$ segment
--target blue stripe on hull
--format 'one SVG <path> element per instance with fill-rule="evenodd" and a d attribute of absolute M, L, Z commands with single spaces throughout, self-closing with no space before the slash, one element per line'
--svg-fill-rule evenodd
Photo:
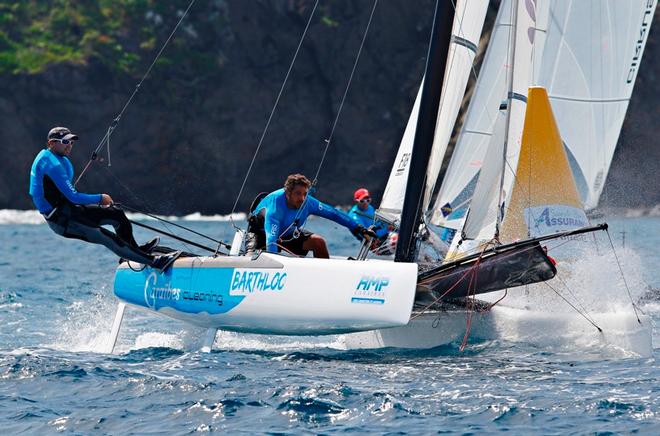
<path fill-rule="evenodd" d="M 163 274 L 148 268 L 138 272 L 125 268 L 117 269 L 115 277 L 114 290 L 117 297 L 129 303 L 151 309 L 156 311 L 162 308 L 167 307 L 186 313 L 195 314 L 199 313 L 218 314 L 227 313 L 239 304 L 244 299 L 244 295 L 230 295 L 234 268 L 172 268 L 167 273 Z"/>

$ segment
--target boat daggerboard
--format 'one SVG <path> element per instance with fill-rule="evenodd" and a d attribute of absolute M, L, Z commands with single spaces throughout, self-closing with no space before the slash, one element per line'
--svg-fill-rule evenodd
<path fill-rule="evenodd" d="M 316 259 L 294 258 L 262 252 L 259 256 L 188 257 L 178 259 L 167 272 L 161 273 L 148 267 L 138 271 L 137 265 L 121 264 L 116 271 L 114 289 L 116 296 L 124 302 L 147 309 L 206 328 L 214 328 L 241 332 L 288 335 L 315 335 L 351 332 L 406 325 L 411 314 L 417 280 L 417 265 L 413 263 L 395 263 L 380 260 L 358 261 L 334 259 Z"/>
<path fill-rule="evenodd" d="M 529 90 L 520 151 L 510 203 L 507 207 L 499 239 L 505 242 L 540 236 L 588 226 L 589 222 L 584 212 L 561 138 L 553 114 L 546 90 L 541 87 L 531 87 Z"/>

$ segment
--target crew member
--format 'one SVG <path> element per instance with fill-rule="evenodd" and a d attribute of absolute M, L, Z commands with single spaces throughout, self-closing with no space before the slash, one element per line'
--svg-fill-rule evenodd
<path fill-rule="evenodd" d="M 146 264 L 161 270 L 166 270 L 181 253 L 175 252 L 160 256 L 154 256 L 149 253 L 158 243 L 158 237 L 139 247 L 133 236 L 130 221 L 120 209 L 113 206 L 113 199 L 107 194 L 87 194 L 76 191 L 73 185 L 73 167 L 68 157 L 78 136 L 65 127 L 54 127 L 48 132 L 46 148 L 39 152 L 31 167 L 29 192 L 36 207 L 45 218 L 48 225 L 56 233 L 67 238 L 74 238 L 93 243 L 102 244 L 122 258 Z M 114 233 L 102 227 L 109 224 L 116 229 Z"/>
<path fill-rule="evenodd" d="M 372 242 L 371 250 L 378 254 L 390 254 L 390 242 L 396 244 L 396 236 L 392 242 L 388 239 L 390 232 L 393 228 L 385 223 L 376 219 L 376 212 L 374 208 L 371 204 L 372 200 L 369 191 L 365 188 L 359 188 L 354 193 L 354 204 L 347 214 L 357 223 L 374 231 L 377 237 Z M 360 235 L 355 236 L 361 240 Z"/>
<path fill-rule="evenodd" d="M 282 248 L 296 255 L 305 256 L 311 250 L 315 258 L 330 258 L 324 237 L 303 229 L 309 215 L 317 215 L 331 220 L 347 228 L 355 234 L 375 236 L 373 232 L 351 219 L 347 214 L 320 201 L 308 194 L 311 183 L 303 174 L 292 174 L 287 177 L 283 188 L 270 193 L 263 198 L 251 212 L 250 223 L 248 229 L 248 251 L 265 248 L 269 252 L 279 252 Z"/>
<path fill-rule="evenodd" d="M 371 204 L 371 197 L 369 191 L 364 188 L 358 188 L 354 194 L 354 204 L 347 214 L 357 223 L 365 227 L 371 227 L 379 239 L 384 239 L 388 236 L 389 232 L 387 224 L 381 221 L 376 219 L 374 207 Z"/>

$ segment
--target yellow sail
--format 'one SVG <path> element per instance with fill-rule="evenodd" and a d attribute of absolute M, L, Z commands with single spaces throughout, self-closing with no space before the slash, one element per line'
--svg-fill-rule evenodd
<path fill-rule="evenodd" d="M 556 124 L 545 88 L 532 86 L 529 90 L 519 159 L 509 205 L 505 205 L 505 214 L 500 233 L 500 241 L 507 242 L 588 226 L 588 220 L 583 210 L 565 150 Z"/>

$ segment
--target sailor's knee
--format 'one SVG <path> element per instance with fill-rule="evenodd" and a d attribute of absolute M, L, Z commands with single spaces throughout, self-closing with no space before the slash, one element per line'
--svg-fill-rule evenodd
<path fill-rule="evenodd" d="M 307 247 L 304 248 L 311 250 L 327 249 L 327 245 L 325 240 L 322 236 L 315 234 L 314 234 L 310 236 L 306 242 Z"/>

